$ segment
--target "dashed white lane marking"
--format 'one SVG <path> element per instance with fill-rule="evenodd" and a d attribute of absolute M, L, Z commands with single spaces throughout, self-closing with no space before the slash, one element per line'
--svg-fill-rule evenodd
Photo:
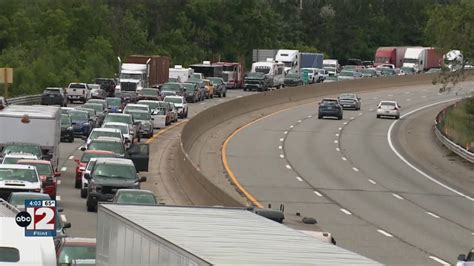
<path fill-rule="evenodd" d="M 66 216 L 63 214 L 61 214 L 61 218 L 63 222 L 67 222 Z"/>
<path fill-rule="evenodd" d="M 361 116 L 364 114 L 362 113 L 357 114 L 360 116 Z"/>
<path fill-rule="evenodd" d="M 431 212 L 427 211 L 426 213 L 431 216 L 435 218 L 439 218 L 441 217 Z"/>
<path fill-rule="evenodd" d="M 343 129 L 341 127 L 337 129 L 340 131 Z"/>
<path fill-rule="evenodd" d="M 306 117 L 311 118 L 312 118 L 312 115 L 309 115 Z"/>
<path fill-rule="evenodd" d="M 284 138 L 280 138 L 280 141 L 283 142 L 284 140 Z"/>
<path fill-rule="evenodd" d="M 67 167 L 63 167 L 59 170 L 62 172 L 63 172 L 67 171 Z"/>
<path fill-rule="evenodd" d="M 338 141 L 339 140 L 334 140 L 334 144 L 335 142 L 337 145 Z"/>
<path fill-rule="evenodd" d="M 401 200 L 405 199 L 404 198 L 397 194 L 393 193 L 392 195 L 396 198 Z"/>
<path fill-rule="evenodd" d="M 340 150 L 341 149 L 337 147 L 336 150 L 337 151 L 339 152 Z"/>
<path fill-rule="evenodd" d="M 315 190 L 314 192 L 313 190 L 313 193 L 320 197 L 324 196 L 319 192 Z M 473 232 L 473 234 L 474 234 L 474 233 Z"/>
<path fill-rule="evenodd" d="M 70 157 L 69 155 L 69 160 L 73 160 L 74 158 L 75 157 L 71 155 Z"/>
<path fill-rule="evenodd" d="M 283 147 L 281 146 L 277 146 L 279 147 L 277 148 L 281 150 Z"/>
<path fill-rule="evenodd" d="M 352 167 L 353 170 L 357 172 L 359 172 L 359 169 L 355 167 Z"/>
<path fill-rule="evenodd" d="M 284 131 L 285 136 L 287 133 L 288 135 L 288 131 Z"/>
<path fill-rule="evenodd" d="M 284 158 L 286 157 L 282 154 L 280 154 L 280 158 Z"/>
<path fill-rule="evenodd" d="M 406 99 L 406 101 L 411 101 L 411 99 Z"/>
<path fill-rule="evenodd" d="M 374 109 L 369 109 L 370 112 L 374 111 Z"/>
<path fill-rule="evenodd" d="M 336 137 L 340 137 L 339 136 L 338 132 L 336 135 L 335 133 Z"/>
<path fill-rule="evenodd" d="M 291 166 L 287 164 L 286 167 L 288 169 L 292 169 L 292 167 Z"/>
<path fill-rule="evenodd" d="M 301 120 L 296 121 L 299 123 L 300 123 L 303 121 Z"/>
<path fill-rule="evenodd" d="M 449 263 L 445 261 L 434 256 L 429 256 L 429 258 L 443 265 L 450 265 Z"/>
<path fill-rule="evenodd" d="M 347 161 L 347 158 L 346 157 L 342 157 L 340 158 L 344 161 Z"/>
<path fill-rule="evenodd" d="M 356 118 L 352 117 L 351 116 L 350 120 L 354 120 Z"/>
<path fill-rule="evenodd" d="M 61 196 L 57 195 L 56 194 L 56 199 L 57 201 L 61 201 Z"/>
<path fill-rule="evenodd" d="M 343 208 L 340 208 L 341 211 L 347 215 L 351 215 L 353 214 L 349 211 Z"/>
<path fill-rule="evenodd" d="M 446 185 L 434 178 L 424 172 L 409 162 L 406 158 L 402 156 L 394 146 L 392 142 L 391 135 L 393 129 L 396 124 L 399 120 L 394 120 L 396 121 L 392 122 L 387 132 L 387 140 L 389 145 L 391 149 L 404 163 L 429 180 L 450 191 L 471 201 L 474 201 L 474 198 L 467 195 L 453 188 Z M 403 118 L 423 109 L 431 107 L 440 104 L 454 101 L 458 99 L 458 98 L 455 99 L 445 100 L 420 107 L 402 115 L 400 118 Z"/>
<path fill-rule="evenodd" d="M 294 125 L 290 125 L 290 128 L 294 128 Z"/>
<path fill-rule="evenodd" d="M 242 95 L 238 95 L 237 98 L 243 97 L 242 96 Z"/>
<path fill-rule="evenodd" d="M 374 180 L 370 179 L 368 179 L 369 182 L 375 185 L 376 183 Z"/>
<path fill-rule="evenodd" d="M 347 125 L 347 122 L 342 123 L 345 125 Z"/>
<path fill-rule="evenodd" d="M 383 230 L 379 229 L 377 231 L 382 234 L 388 237 L 392 237 L 394 236 L 389 233 Z"/>
<path fill-rule="evenodd" d="M 299 182 L 303 182 L 303 179 L 301 177 L 297 176 L 296 178 Z"/>

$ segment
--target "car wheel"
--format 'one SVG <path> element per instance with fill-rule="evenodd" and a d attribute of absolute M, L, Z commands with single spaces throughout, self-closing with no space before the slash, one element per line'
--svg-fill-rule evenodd
<path fill-rule="evenodd" d="M 226 97 L 226 90 L 223 94 L 223 97 Z"/>
<path fill-rule="evenodd" d="M 395 119 L 399 119 L 400 118 L 399 114 L 398 116 L 395 116 Z"/>
<path fill-rule="evenodd" d="M 87 191 L 88 190 L 84 189 L 81 188 L 80 194 L 81 198 L 86 198 L 87 196 Z"/>
<path fill-rule="evenodd" d="M 341 114 L 339 117 L 338 115 L 338 120 L 343 120 L 341 119 L 343 118 Z"/>
<path fill-rule="evenodd" d="M 380 115 L 376 115 L 377 120 L 379 117 L 380 119 Z"/>
<path fill-rule="evenodd" d="M 324 117 L 322 115 L 318 115 L 318 119 L 322 119 Z"/>
<path fill-rule="evenodd" d="M 243 91 L 247 91 L 247 90 L 244 86 Z"/>
<path fill-rule="evenodd" d="M 214 94 L 213 92 L 210 96 L 211 99 L 214 98 Z"/>
<path fill-rule="evenodd" d="M 87 211 L 89 212 L 93 212 L 95 210 L 95 206 L 94 206 L 88 202 L 87 203 Z"/>
<path fill-rule="evenodd" d="M 76 180 L 75 183 L 75 188 L 81 188 L 81 180 Z"/>

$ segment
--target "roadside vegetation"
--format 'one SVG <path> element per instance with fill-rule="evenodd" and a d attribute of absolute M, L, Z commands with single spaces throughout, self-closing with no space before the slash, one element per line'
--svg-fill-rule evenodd
<path fill-rule="evenodd" d="M 298 0 L 257 0 L 253 1 L 237 0 L 139 0 L 127 1 L 105 0 L 76 0 L 66 1 L 44 0 L 39 1 L 21 0 L 0 0 L 0 67 L 13 67 L 15 72 L 10 96 L 39 93 L 47 86 L 64 86 L 73 81 L 89 82 L 96 77 L 113 77 L 118 67 L 117 56 L 125 57 L 130 54 L 151 54 L 170 55 L 173 64 L 187 64 L 210 60 L 244 61 L 250 65 L 252 48 L 280 48 L 297 49 L 308 52 L 323 51 L 328 57 L 337 58 L 343 63 L 349 58 L 373 59 L 375 49 L 380 46 L 421 45 L 463 49 L 465 57 L 470 57 L 473 51 L 472 26 L 473 3 L 467 0 L 384 0 L 348 1 L 344 0 L 324 1 L 303 1 L 302 10 Z"/>
<path fill-rule="evenodd" d="M 457 103 L 453 108 L 448 110 L 445 117 L 443 129 L 445 133 L 451 140 L 469 150 L 474 152 L 474 98 L 468 98 Z"/>

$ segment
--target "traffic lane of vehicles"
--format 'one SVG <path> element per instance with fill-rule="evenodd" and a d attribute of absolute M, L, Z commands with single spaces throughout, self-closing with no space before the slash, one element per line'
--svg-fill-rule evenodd
<path fill-rule="evenodd" d="M 344 123 L 347 123 L 353 117 L 347 117 L 345 122 L 329 121 L 322 121 L 326 125 L 336 125 L 327 132 L 322 132 L 321 126 L 318 126 L 322 123 L 317 121 L 317 125 L 312 130 L 299 128 L 301 132 L 298 132 L 298 127 L 291 131 L 291 135 L 295 135 L 295 141 L 300 143 L 298 147 L 293 149 L 293 155 L 287 153 L 292 151 L 292 145 L 289 145 L 290 151 L 283 152 L 279 148 L 283 146 L 287 147 L 287 141 L 284 145 L 281 140 L 286 138 L 283 130 L 278 137 L 274 138 L 275 143 L 271 144 L 269 148 L 259 148 L 255 150 L 261 151 L 273 150 L 273 154 L 265 156 L 266 158 L 260 158 L 259 153 L 255 154 L 258 158 L 252 157 L 248 159 L 246 158 L 237 158 L 239 153 L 229 147 L 229 157 L 232 151 L 231 160 L 237 161 L 237 165 L 245 165 L 245 167 L 234 167 L 236 171 L 244 172 L 240 175 L 236 172 L 235 174 L 244 185 L 246 180 L 254 183 L 251 184 L 249 188 L 259 199 L 259 194 L 263 194 L 262 199 L 266 201 L 271 199 L 278 202 L 278 199 L 286 196 L 290 202 L 306 202 L 304 195 L 303 190 L 299 190 L 300 194 L 291 193 L 283 188 L 288 186 L 283 183 L 281 184 L 265 185 L 266 182 L 261 180 L 259 181 L 255 179 L 255 172 L 262 172 L 262 165 L 267 165 L 265 160 L 271 160 L 267 157 L 279 158 L 278 157 L 278 152 L 280 152 L 280 158 L 271 161 L 280 160 L 279 165 L 269 165 L 265 167 L 265 171 L 261 176 L 269 178 L 272 183 L 275 179 L 280 180 L 277 178 L 279 171 L 286 171 L 285 180 L 280 182 L 291 182 L 291 180 L 297 183 L 306 181 L 302 178 L 309 177 L 311 182 L 318 182 L 313 188 L 318 192 L 312 194 L 316 197 L 319 197 L 318 193 L 323 196 L 327 193 L 335 194 L 340 193 L 340 198 L 353 194 L 371 194 L 371 197 L 379 197 L 381 196 L 376 194 L 388 195 L 397 201 L 397 198 L 388 192 L 383 192 L 379 191 L 366 193 L 367 188 L 376 187 L 376 185 L 371 183 L 370 180 L 375 181 L 360 177 L 360 168 L 350 167 L 344 170 L 340 170 L 342 164 L 347 163 L 343 160 L 349 160 L 349 157 L 343 159 L 337 150 L 339 141 L 336 134 L 340 134 L 338 129 L 344 127 Z M 413 254 L 413 248 L 407 245 L 408 249 L 406 248 L 384 249 L 387 254 L 373 254 L 375 251 L 360 246 L 360 239 L 364 239 L 367 237 L 360 235 L 360 238 L 355 238 L 352 243 L 349 242 L 347 247 L 351 249 L 366 249 L 359 252 L 366 254 L 370 257 L 377 259 L 376 255 L 380 257 L 379 261 L 397 263 L 394 254 L 400 255 L 396 259 L 402 258 L 406 258 L 407 263 L 412 263 L 416 262 L 429 264 L 434 262 L 429 260 L 425 254 Z M 350 234 L 352 235 L 348 235 L 349 231 L 338 224 L 337 221 L 329 219 L 321 224 L 323 228 L 333 233 L 338 240 L 341 238 L 351 238 L 355 230 L 351 229 Z M 355 120 L 361 112 L 364 118 L 364 113 L 371 109 L 373 116 L 366 116 L 367 119 L 371 119 L 372 122 L 377 123 L 373 111 L 369 106 L 373 105 L 375 107 L 382 95 L 377 95 L 373 96 L 374 100 L 364 95 L 363 99 L 364 105 L 367 109 L 360 112 L 352 112 Z M 338 212 L 347 217 L 346 212 L 349 212 L 361 209 L 363 213 L 368 210 L 370 219 L 374 216 L 376 216 L 372 210 L 365 207 L 365 205 L 360 205 L 351 210 L 349 208 L 344 211 L 337 209 Z M 407 97 L 416 97 L 423 98 L 423 96 L 427 97 L 426 92 L 423 92 L 424 89 L 420 89 L 417 93 L 413 90 L 405 93 L 412 93 L 413 96 L 406 96 L 406 100 L 412 100 Z M 255 140 L 255 136 L 260 136 L 262 131 L 258 132 L 253 132 L 252 139 L 250 146 L 253 151 L 255 148 L 256 143 L 265 142 L 265 140 Z M 298 125 L 298 122 L 294 120 L 297 115 L 290 115 L 287 121 L 290 121 L 286 131 L 290 130 Z M 319 166 L 305 173 L 305 175 L 298 176 L 298 174 L 291 171 L 292 169 L 305 170 L 316 164 Z M 311 141 L 318 142 L 326 136 L 327 138 L 322 143 L 318 143 L 318 145 L 308 145 Z M 308 134 L 306 141 L 301 141 L 302 136 L 296 136 L 297 133 Z M 371 164 L 371 160 L 368 160 L 358 152 L 358 158 L 361 160 L 366 160 L 367 163 Z M 265 129 L 265 139 L 269 138 L 266 134 L 273 133 L 273 129 Z M 276 168 L 281 170 L 274 173 L 267 173 L 268 169 L 274 169 Z M 393 222 L 398 220 L 393 217 L 393 211 L 389 217 L 390 221 L 385 222 Z M 446 227 L 451 227 L 451 229 L 459 234 L 459 230 L 451 224 Z M 285 165 L 285 158 L 293 158 L 290 164 Z M 404 217 L 411 216 L 417 216 L 409 212 L 407 215 L 401 210 Z M 243 143 L 242 141 L 238 143 L 239 147 L 236 151 L 244 149 L 242 148 Z M 377 205 L 377 203 L 383 204 L 382 201 L 377 198 L 373 204 Z M 373 230 L 370 232 L 384 236 L 379 231 Z M 311 208 L 306 205 L 307 204 L 297 203 L 304 208 Z M 285 121 L 285 119 L 276 119 L 273 123 Z M 317 158 L 314 160 L 301 160 L 301 158 Z M 351 183 L 354 181 L 364 181 L 357 185 Z M 438 97 L 434 89 L 432 92 L 434 98 Z M 393 95 L 385 93 L 384 97 L 393 97 Z M 341 182 L 347 182 L 346 186 L 338 185 Z M 427 228 L 436 228 L 440 225 L 432 225 Z M 292 209 L 290 205 L 286 204 L 286 210 Z M 281 190 L 275 193 L 275 186 L 276 186 Z M 444 242 L 447 243 L 454 240 L 449 238 Z M 327 218 L 326 213 L 322 212 L 325 215 L 319 220 Z M 427 217 L 422 216 L 423 220 L 432 217 L 428 215 Z M 310 108 L 306 115 L 313 111 L 315 110 Z M 376 245 L 386 245 L 385 241 Z M 294 164 L 302 164 L 297 167 L 291 166 Z M 319 138 L 316 138 L 316 134 L 323 135 Z M 440 230 L 443 231 L 441 235 L 445 234 L 447 230 Z M 301 156 L 302 152 L 307 154 L 305 156 Z M 413 225 L 409 223 L 407 227 L 411 227 Z M 268 122 L 269 127 L 273 122 Z M 362 136 L 359 134 L 353 134 L 356 136 Z M 260 162 L 257 166 L 254 162 Z M 387 203 L 388 205 L 393 204 L 393 202 Z M 441 222 L 439 221 L 435 221 L 434 224 Z M 334 183 L 336 179 L 340 181 L 335 183 Z M 278 114 L 278 116 L 282 116 L 284 114 Z M 312 121 L 309 117 L 307 121 Z M 392 121 L 383 121 L 382 123 L 388 122 Z M 319 161 L 324 161 L 321 163 L 316 163 Z M 369 195 L 364 195 L 364 197 L 369 197 Z M 437 242 L 433 244 L 439 244 L 439 240 Z M 456 256 L 457 252 L 451 256 Z M 299 117 L 305 117 L 305 114 Z M 241 133 L 240 133 L 235 137 L 237 138 Z M 399 245 L 404 245 L 403 243 L 399 243 Z M 406 166 L 402 166 L 402 168 L 406 168 Z M 347 202 L 348 206 L 351 202 Z M 446 245 L 442 243 L 440 246 Z M 449 259 L 451 257 L 443 257 Z M 421 214 L 426 214 L 422 211 Z M 389 239 L 394 239 L 393 236 Z M 380 251 L 380 248 L 375 249 Z M 365 202 L 362 200 L 361 204 Z M 280 145 L 277 144 L 279 141 Z"/>
<path fill-rule="evenodd" d="M 75 188 L 75 174 L 76 163 L 73 158 L 80 158 L 83 152 L 78 149 L 84 145 L 84 141 L 80 139 L 76 138 L 73 143 L 60 143 L 60 161 L 61 177 L 59 177 L 58 193 L 61 203 L 64 208 L 63 214 L 67 221 L 72 222 L 72 227 L 67 232 L 69 236 L 84 237 L 95 237 L 97 213 L 87 212 L 86 204 L 86 200 L 80 197 L 80 189 Z M 140 173 L 148 178 L 147 182 L 143 183 L 143 188 L 148 189 L 154 192 L 158 199 L 165 199 L 165 204 L 171 204 L 180 203 L 180 201 L 175 202 L 173 197 L 162 196 L 164 188 L 170 190 L 167 194 L 178 193 L 181 191 L 176 192 L 179 188 L 176 184 L 172 176 L 163 177 L 163 181 L 157 181 L 155 176 L 163 174 L 159 168 L 154 172 L 146 172 Z M 203 102 L 189 105 L 189 116 L 193 116 L 199 112 L 205 109 L 222 102 L 251 94 L 251 93 L 240 90 L 229 90 L 227 93 L 227 98 L 217 98 Z M 158 157 L 160 153 L 166 152 L 166 150 L 154 151 L 156 150 L 150 150 L 150 167 L 155 164 L 160 164 L 159 160 L 155 162 L 153 158 Z M 174 134 L 178 135 L 181 132 L 173 130 Z M 147 139 L 142 139 L 140 143 L 145 143 Z M 170 148 L 170 145 L 164 145 L 165 148 Z M 176 136 L 170 139 L 170 141 L 175 140 Z M 174 184 L 166 184 L 166 182 L 172 183 Z M 184 197 L 182 195 L 177 196 Z"/>

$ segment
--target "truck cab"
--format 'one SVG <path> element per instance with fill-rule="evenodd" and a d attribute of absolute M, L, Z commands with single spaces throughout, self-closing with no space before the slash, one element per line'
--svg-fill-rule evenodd
<path fill-rule="evenodd" d="M 298 50 L 291 50 L 281 49 L 280 51 L 279 49 L 275 57 L 275 61 L 284 63 L 284 69 L 285 73 L 289 73 L 290 71 L 296 73 L 298 73 L 300 68 L 299 63 L 299 54 L 300 54 Z"/>
<path fill-rule="evenodd" d="M 425 49 L 427 48 L 421 48 L 417 47 L 419 48 L 407 48 L 405 54 L 403 61 L 403 66 L 401 67 L 410 67 L 415 69 L 416 73 L 420 73 L 424 68 L 426 54 Z"/>

